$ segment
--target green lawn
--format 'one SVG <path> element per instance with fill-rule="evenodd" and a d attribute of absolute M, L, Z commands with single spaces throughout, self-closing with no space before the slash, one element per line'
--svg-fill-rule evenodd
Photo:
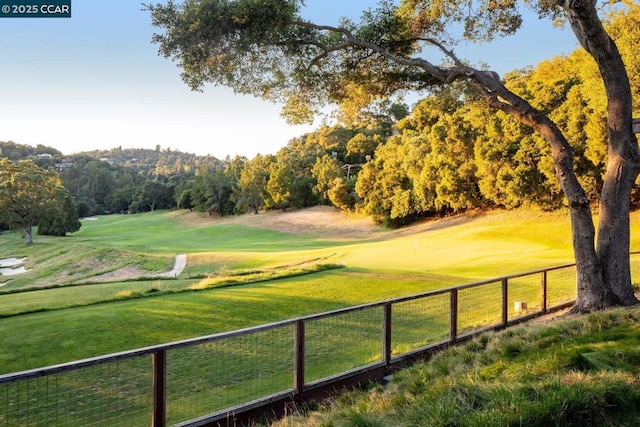
<path fill-rule="evenodd" d="M 25 248 L 18 233 L 0 234 L 0 256 L 28 256 L 31 271 L 0 289 L 0 331 L 0 374 L 255 325 L 381 300 L 572 261 L 567 216 L 559 214 L 500 212 L 472 217 L 451 226 L 441 221 L 436 226 L 401 230 L 378 230 L 368 239 L 328 238 L 302 233 L 284 233 L 242 225 L 217 223 L 189 225 L 178 220 L 181 212 L 157 212 L 150 214 L 125 216 L 114 215 L 83 223 L 81 231 L 65 238 L 36 237 L 35 245 Z M 297 277 L 217 289 L 169 294 L 162 292 L 184 290 L 200 280 L 196 275 L 234 272 L 288 265 L 319 258 L 328 263 L 343 264 L 344 268 Z M 157 280 L 65 286 L 83 278 L 131 264 L 155 273 L 170 269 L 176 253 L 189 253 L 188 267 L 178 280 Z M 17 289 L 62 285 L 66 287 L 12 293 Z M 633 247 L 639 248 L 637 233 L 633 233 Z M 126 300 L 132 294 L 145 297 Z M 82 274 L 75 273 L 82 268 L 87 270 Z"/>
<path fill-rule="evenodd" d="M 161 254 L 183 252 L 200 252 L 250 250 L 257 252 L 267 252 L 321 248 L 335 245 L 330 242 L 308 239 L 303 236 L 230 224 L 186 228 L 171 220 L 171 216 L 161 212 L 139 215 L 116 215 L 101 217 L 99 221 L 85 222 L 81 230 L 71 239 L 80 239 L 98 247 L 104 247 L 155 254 Z"/>
<path fill-rule="evenodd" d="M 108 303 L 8 317 L 0 319 L 0 373 L 4 373 L 43 366 L 125 350 L 267 323 L 390 298 L 400 295 L 414 294 L 432 289 L 460 283 L 456 278 L 394 274 L 374 275 L 349 268 L 271 282 Z M 29 298 L 29 293 L 0 295 L 3 310 L 12 305 L 38 304 Z M 89 290 L 72 287 L 58 290 L 38 291 L 39 297 L 49 301 L 57 297 L 46 294 L 62 292 L 63 301 L 73 297 L 73 291 L 89 294 Z M 107 285 L 111 292 L 121 288 L 133 288 L 138 282 L 92 286 L 99 289 Z"/>

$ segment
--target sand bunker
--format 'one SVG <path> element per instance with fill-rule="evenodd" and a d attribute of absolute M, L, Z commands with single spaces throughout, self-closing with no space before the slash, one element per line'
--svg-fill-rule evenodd
<path fill-rule="evenodd" d="M 22 265 L 28 258 L 7 258 L 5 259 L 0 259 L 0 276 L 10 276 L 24 273 L 28 271 Z M 3 286 L 6 282 L 2 284 Z"/>
<path fill-rule="evenodd" d="M 11 267 L 23 264 L 27 259 L 28 258 L 19 258 L 21 259 L 15 258 L 7 258 L 5 259 L 0 259 L 0 268 L 7 267 Z"/>
<path fill-rule="evenodd" d="M 113 271 L 87 278 L 76 283 L 109 282 L 122 281 L 134 279 L 142 277 L 149 277 L 149 272 L 134 265 L 128 265 Z M 179 254 L 176 255 L 173 269 L 169 272 L 161 273 L 151 276 L 155 278 L 174 278 L 181 274 L 186 266 L 187 262 L 187 254 Z"/>
<path fill-rule="evenodd" d="M 26 270 L 22 265 L 21 267 L 13 268 L 0 268 L 0 275 L 3 276 L 10 276 L 25 273 L 30 270 Z"/>

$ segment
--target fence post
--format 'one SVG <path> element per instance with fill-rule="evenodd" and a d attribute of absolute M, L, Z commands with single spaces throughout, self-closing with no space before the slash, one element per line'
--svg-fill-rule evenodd
<path fill-rule="evenodd" d="M 305 325 L 304 321 L 299 319 L 295 321 L 294 340 L 295 345 L 294 376 L 294 383 L 293 385 L 295 396 L 301 396 L 304 390 L 305 378 Z"/>
<path fill-rule="evenodd" d="M 166 423 L 166 350 L 161 349 L 154 352 L 152 356 L 153 370 L 153 379 L 152 383 L 153 391 L 153 406 L 152 427 L 164 427 Z"/>
<path fill-rule="evenodd" d="M 508 279 L 503 277 L 502 282 L 502 322 L 503 326 L 507 326 L 508 324 Z"/>
<path fill-rule="evenodd" d="M 547 297 L 547 272 L 546 270 L 542 272 L 541 277 L 541 309 L 542 313 L 547 313 L 547 302 L 548 304 Z"/>
<path fill-rule="evenodd" d="M 384 362 L 388 369 L 391 363 L 392 345 L 392 305 L 389 301 L 383 305 L 383 329 L 382 346 Z"/>
<path fill-rule="evenodd" d="M 450 293 L 450 317 L 449 324 L 450 328 L 449 339 L 451 343 L 456 343 L 457 339 L 458 331 L 458 289 L 452 289 Z"/>

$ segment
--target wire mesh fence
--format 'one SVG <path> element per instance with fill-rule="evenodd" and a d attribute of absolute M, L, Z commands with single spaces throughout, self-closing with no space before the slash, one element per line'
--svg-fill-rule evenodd
<path fill-rule="evenodd" d="M 551 307 L 575 300 L 577 295 L 576 274 L 576 269 L 573 265 L 562 268 L 549 270 L 546 274 L 547 288 L 547 304 Z"/>
<path fill-rule="evenodd" d="M 392 356 L 400 355 L 414 351 L 424 347 L 448 340 L 450 332 L 450 292 L 435 294 L 428 298 L 419 298 L 402 301 L 393 304 L 392 315 Z"/>
<path fill-rule="evenodd" d="M 328 317 L 313 318 L 305 322 L 305 378 L 308 383 L 327 377 L 333 376 L 349 370 L 382 361 L 381 329 L 383 312 L 382 307 L 378 306 L 354 311 L 348 311 Z"/>
<path fill-rule="evenodd" d="M 293 326 L 289 324 L 273 328 L 239 335 L 167 351 L 166 380 L 167 424 L 172 425 L 217 412 L 291 389 L 294 356 L 293 333 Z"/>
<path fill-rule="evenodd" d="M 496 281 L 472 287 L 461 288 L 458 292 L 458 333 L 462 335 L 477 330 L 500 324 L 502 320 L 502 281 Z"/>
<path fill-rule="evenodd" d="M 631 253 L 630 257 L 631 277 L 632 283 L 636 288 L 640 287 L 640 253 Z"/>
<path fill-rule="evenodd" d="M 576 299 L 576 274 L 574 266 L 564 266 L 426 293 L 232 332 L 205 337 L 38 370 L 0 376 L 0 427 L 47 426 L 86 426 L 195 425 L 250 405 L 258 406 L 276 396 L 300 396 L 308 386 L 348 375 L 351 371 L 383 366 L 390 367 L 405 355 L 422 351 L 437 344 L 453 342 L 460 336 L 473 334 L 491 327 L 504 326 L 521 316 L 544 312 L 547 308 Z M 640 279 L 640 256 L 631 256 L 634 281 Z"/>
<path fill-rule="evenodd" d="M 0 426 L 44 426 L 132 426 L 149 425 L 151 420 L 151 376 L 149 370 L 150 356 L 143 356 L 105 362 L 47 375 L 30 377 L 19 381 L 0 384 L 1 401 L 0 416 Z"/>
<path fill-rule="evenodd" d="M 528 275 L 509 279 L 507 303 L 508 319 L 514 319 L 532 313 L 542 311 L 544 303 L 542 300 L 542 285 L 543 281 L 542 274 L 538 274 Z"/>

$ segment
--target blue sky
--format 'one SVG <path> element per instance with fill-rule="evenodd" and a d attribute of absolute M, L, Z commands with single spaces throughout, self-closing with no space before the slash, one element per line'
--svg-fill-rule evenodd
<path fill-rule="evenodd" d="M 207 86 L 204 93 L 192 92 L 182 83 L 177 65 L 157 55 L 157 47 L 150 42 L 153 33 L 148 12 L 143 11 L 138 0 L 72 0 L 72 19 L 32 18 L 0 18 L 0 140 L 32 145 L 43 144 L 69 154 L 93 149 L 162 147 L 222 158 L 239 154 L 250 158 L 258 154 L 274 154 L 291 139 L 313 129 L 309 126 L 289 126 L 280 116 L 280 107 L 251 97 L 236 95 L 229 89 Z M 477 61 L 482 60 L 500 73 L 534 64 L 559 54 L 567 54 L 578 46 L 569 30 L 554 29 L 549 22 L 532 17 L 518 36 L 496 42 L 489 46 L 462 46 L 458 56 Z M 335 24 L 340 16 L 357 17 L 362 10 L 375 5 L 373 0 L 308 0 L 303 15 L 319 23 Z"/>

